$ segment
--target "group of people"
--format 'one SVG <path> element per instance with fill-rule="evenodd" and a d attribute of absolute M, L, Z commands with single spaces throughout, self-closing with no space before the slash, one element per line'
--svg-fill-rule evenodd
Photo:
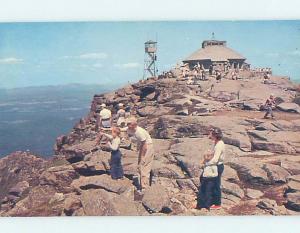
<path fill-rule="evenodd" d="M 263 75 L 268 74 L 272 75 L 272 69 L 270 68 L 253 68 L 252 70 L 256 76 L 260 76 Z"/>
<path fill-rule="evenodd" d="M 203 81 L 208 80 L 209 76 L 211 77 L 215 77 L 217 83 L 218 82 L 222 82 L 220 81 L 224 78 L 235 80 L 237 80 L 240 78 L 239 73 L 240 70 L 237 68 L 232 68 L 228 63 L 224 71 L 224 67 L 215 67 L 212 65 L 210 65 L 207 71 L 203 66 L 198 63 L 191 69 L 189 68 L 187 64 L 183 66 L 180 67 L 180 70 L 182 78 L 186 80 L 188 84 L 192 84 L 197 80 L 201 80 Z"/>
<path fill-rule="evenodd" d="M 105 104 L 101 104 L 101 110 L 97 118 L 96 126 L 99 132 L 97 142 L 98 143 L 105 138 L 107 146 L 111 149 L 110 172 L 112 179 L 123 179 L 124 174 L 122 164 L 122 155 L 120 150 L 121 138 L 121 132 L 126 132 L 129 138 L 134 138 L 137 143 L 137 160 L 139 179 L 139 183 L 138 190 L 142 193 L 150 185 L 150 176 L 154 155 L 153 142 L 149 133 L 143 128 L 138 125 L 137 117 L 131 116 L 130 108 L 125 108 L 121 102 L 118 106 L 118 110 L 113 118 L 112 111 L 108 109 Z M 225 145 L 222 139 L 222 130 L 215 128 L 210 132 L 209 136 L 214 142 L 214 146 L 213 150 L 206 153 L 203 160 L 199 162 L 203 169 L 200 179 L 201 184 L 198 191 L 196 209 L 217 209 L 221 208 L 221 178 L 224 168 Z M 266 101 L 264 107 L 266 111 L 264 118 L 268 118 L 269 114 L 274 119 L 273 109 L 276 105 L 275 99 L 273 93 Z M 217 79 L 222 74 L 217 72 L 216 75 Z M 111 131 L 111 135 L 103 132 L 109 130 Z M 116 126 L 113 126 L 114 119 L 116 122 Z M 198 68 L 202 71 L 201 67 L 195 67 Z"/>
<path fill-rule="evenodd" d="M 202 80 L 206 80 L 207 78 L 207 74 L 202 64 L 202 66 L 201 66 L 198 62 L 191 70 L 188 66 L 188 64 L 185 65 L 180 67 L 180 70 L 182 78 L 187 79 L 191 81 L 193 80 L 191 79 Z"/>
<path fill-rule="evenodd" d="M 142 192 L 146 188 L 150 185 L 150 174 L 153 160 L 154 156 L 153 143 L 150 134 L 143 128 L 138 125 L 137 118 L 130 115 L 130 110 L 125 109 L 123 104 L 118 104 L 119 108 L 115 116 L 116 126 L 113 126 L 113 119 L 111 111 L 107 108 L 105 104 L 101 104 L 101 110 L 97 119 L 97 128 L 99 132 L 98 135 L 96 144 L 98 144 L 104 140 L 111 151 L 110 168 L 111 179 L 123 179 L 124 174 L 122 164 L 122 155 L 120 150 L 121 138 L 120 136 L 122 131 L 127 133 L 130 138 L 134 138 L 137 143 L 138 155 L 138 161 L 139 185 L 138 189 Z M 111 130 L 111 135 L 104 132 L 110 130 Z"/>
<path fill-rule="evenodd" d="M 150 176 L 154 155 L 153 142 L 149 133 L 143 128 L 138 125 L 137 118 L 126 113 L 123 105 L 119 105 L 119 109 L 116 115 L 117 126 L 112 126 L 112 115 L 110 110 L 105 105 L 101 105 L 101 110 L 99 114 L 99 118 L 97 122 L 99 131 L 97 139 L 98 144 L 101 140 L 105 139 L 107 145 L 111 151 L 110 169 L 111 179 L 123 179 L 124 174 L 122 164 L 122 154 L 120 150 L 121 138 L 120 136 L 122 131 L 127 133 L 130 138 L 134 138 L 137 143 L 137 160 L 139 179 L 139 184 L 137 188 L 138 192 L 143 193 L 145 189 L 151 185 L 150 180 Z M 206 153 L 203 160 L 198 162 L 203 169 L 200 179 L 201 183 L 197 197 L 197 209 L 217 209 L 221 208 L 221 178 L 224 168 L 225 145 L 222 139 L 222 130 L 215 128 L 210 132 L 209 137 L 214 141 L 214 148 Z M 111 135 L 104 132 L 104 129 L 111 131 Z"/>
<path fill-rule="evenodd" d="M 129 118 L 130 114 L 130 107 L 125 108 L 123 103 L 119 103 L 118 106 L 118 110 L 116 116 L 115 114 L 115 118 L 113 118 L 111 110 L 107 108 L 106 104 L 102 103 L 100 107 L 101 107 L 101 110 L 98 116 L 97 115 L 97 120 L 96 124 L 97 130 L 99 127 L 106 128 L 111 128 L 112 126 L 113 120 L 116 119 L 117 121 L 117 125 L 118 127 L 122 127 L 124 126 L 126 122 L 125 121 L 126 118 Z"/>
<path fill-rule="evenodd" d="M 151 169 L 154 157 L 153 142 L 149 133 L 146 129 L 143 128 L 138 125 L 137 117 L 131 116 L 130 108 L 125 108 L 121 102 L 116 113 L 113 117 L 112 111 L 107 108 L 105 104 L 101 104 L 101 110 L 97 118 L 97 128 L 99 132 L 98 137 L 98 143 L 105 138 L 107 145 L 111 151 L 110 172 L 112 179 L 122 179 L 124 175 L 122 164 L 122 155 L 120 150 L 121 138 L 121 132 L 126 132 L 129 138 L 134 138 L 137 143 L 137 160 L 139 180 L 139 184 L 137 188 L 141 193 L 150 185 L 150 177 Z M 201 209 L 219 209 L 221 206 L 221 178 L 224 168 L 225 145 L 222 139 L 222 133 L 220 129 L 216 128 L 211 131 L 209 136 L 214 142 L 214 146 L 213 150 L 206 153 L 203 160 L 199 162 L 203 169 L 200 179 L 200 185 L 197 197 L 197 204 L 196 208 Z M 269 114 L 274 119 L 273 109 L 276 105 L 275 99 L 272 93 L 265 103 L 264 108 L 266 111 L 264 118 L 268 118 Z M 104 131 L 111 131 L 111 135 L 104 132 Z M 113 126 L 114 121 L 117 123 Z M 217 73 L 216 76 L 221 75 Z"/>
<path fill-rule="evenodd" d="M 99 133 L 97 143 L 98 143 L 105 138 L 107 145 L 111 151 L 110 169 L 111 179 L 123 179 L 124 174 L 122 164 L 122 155 L 120 150 L 121 138 L 121 132 L 126 132 L 129 138 L 134 138 L 137 143 L 137 159 L 139 182 L 138 191 L 142 193 L 146 188 L 150 186 L 150 177 L 151 169 L 154 157 L 153 141 L 149 133 L 143 128 L 138 125 L 138 122 L 136 117 L 130 115 L 130 111 L 124 108 L 124 104 L 118 104 L 119 108 L 114 118 L 112 116 L 111 111 L 107 108 L 105 104 L 102 104 L 97 123 Z M 213 128 L 208 137 L 214 141 L 214 148 L 206 153 L 203 160 L 199 162 L 203 170 L 203 171 L 200 177 L 200 185 L 197 196 L 197 209 L 208 209 L 208 210 L 221 208 L 221 179 L 224 169 L 225 145 L 222 139 L 222 131 L 218 128 Z M 266 112 L 264 118 L 267 118 L 270 114 L 273 119 L 274 118 L 273 109 L 275 105 L 275 99 L 272 93 L 264 105 Z M 105 129 L 111 131 L 111 135 L 104 132 Z M 113 119 L 116 121 L 116 126 L 113 126 Z"/>

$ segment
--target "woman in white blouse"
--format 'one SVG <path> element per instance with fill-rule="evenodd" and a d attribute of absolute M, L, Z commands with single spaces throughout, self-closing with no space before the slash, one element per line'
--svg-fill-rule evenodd
<path fill-rule="evenodd" d="M 225 145 L 222 139 L 223 137 L 222 131 L 218 128 L 214 128 L 216 129 L 213 129 L 210 135 L 210 140 L 211 138 L 214 142 L 214 147 L 212 157 L 206 164 L 207 166 L 211 166 L 213 165 L 217 166 L 217 175 L 215 183 L 215 186 L 213 194 L 213 200 L 212 198 L 213 205 L 209 208 L 214 209 L 220 209 L 221 207 L 221 178 L 224 171 L 224 167 L 225 149 Z"/>
<path fill-rule="evenodd" d="M 197 199 L 197 209 L 205 208 L 209 210 L 214 209 L 221 209 L 221 177 L 224 170 L 224 167 L 225 145 L 222 139 L 222 131 L 218 128 L 214 128 L 208 137 L 214 141 L 214 146 L 213 151 L 209 153 L 204 156 L 204 160 L 200 163 L 204 165 L 203 168 L 203 172 L 200 178 L 201 184 L 199 188 Z"/>

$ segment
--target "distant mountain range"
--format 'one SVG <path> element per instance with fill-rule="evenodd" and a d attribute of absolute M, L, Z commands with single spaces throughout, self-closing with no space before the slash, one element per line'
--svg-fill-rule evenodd
<path fill-rule="evenodd" d="M 117 87 L 114 85 L 108 86 L 94 85 L 70 84 L 69 85 L 51 86 L 32 87 L 9 89 L 0 89 L 0 158 L 12 152 L 19 150 L 23 151 L 28 150 L 39 155 L 48 156 L 53 154 L 52 148 L 55 142 L 56 137 L 62 134 L 69 132 L 76 122 L 89 111 L 90 103 L 94 94 L 104 93 Z"/>

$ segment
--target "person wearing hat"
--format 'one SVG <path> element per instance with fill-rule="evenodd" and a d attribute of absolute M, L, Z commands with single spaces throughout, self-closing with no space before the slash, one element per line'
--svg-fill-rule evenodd
<path fill-rule="evenodd" d="M 99 114 L 98 126 L 102 127 L 103 128 L 111 128 L 112 124 L 112 114 L 110 110 L 106 108 L 106 104 L 102 103 L 104 104 L 101 104 L 101 110 Z"/>
<path fill-rule="evenodd" d="M 125 124 L 126 122 L 125 123 L 125 118 L 126 112 L 124 108 L 124 104 L 123 103 L 119 103 L 118 106 L 119 110 L 117 112 L 116 116 L 117 122 L 117 126 L 119 127 Z"/>
<path fill-rule="evenodd" d="M 266 100 L 265 104 L 266 114 L 265 112 L 264 118 L 267 119 L 269 114 L 270 115 L 271 115 L 272 118 L 274 118 L 273 109 L 274 108 L 276 104 L 275 101 L 274 96 L 272 93 L 269 98 Z"/>
<path fill-rule="evenodd" d="M 223 135 L 221 130 L 219 128 L 215 128 L 209 133 L 209 138 L 214 141 L 214 147 L 212 152 L 205 155 L 203 172 L 200 178 L 201 182 L 201 185 L 199 189 L 198 196 L 197 208 L 217 209 L 221 209 L 221 177 L 224 170 L 225 145 L 222 139 Z"/>
<path fill-rule="evenodd" d="M 130 117 L 127 121 L 127 127 L 128 127 L 127 131 L 128 135 L 135 138 L 137 142 L 138 146 L 138 169 L 140 181 L 140 191 L 144 191 L 146 188 L 150 186 L 150 174 L 154 157 L 153 143 L 151 137 L 148 132 L 137 124 L 137 119 L 134 117 Z"/>

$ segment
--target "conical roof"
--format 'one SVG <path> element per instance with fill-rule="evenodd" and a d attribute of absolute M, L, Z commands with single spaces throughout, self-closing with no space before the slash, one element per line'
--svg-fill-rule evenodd
<path fill-rule="evenodd" d="M 242 59 L 246 60 L 246 58 L 235 51 L 232 49 L 225 46 L 227 45 L 208 45 L 196 51 L 184 60 L 183 59 L 184 62 L 193 61 L 203 60 L 220 61 L 226 61 L 230 59 Z"/>

